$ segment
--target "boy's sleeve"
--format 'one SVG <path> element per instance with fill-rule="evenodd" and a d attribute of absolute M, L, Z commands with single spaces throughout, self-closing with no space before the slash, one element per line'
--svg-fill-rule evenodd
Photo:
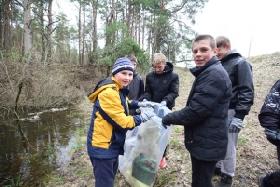
<path fill-rule="evenodd" d="M 261 125 L 262 127 L 267 128 L 271 130 L 279 130 L 280 128 L 280 80 L 278 80 L 271 89 L 267 96 L 266 97 L 265 101 L 261 109 L 260 113 L 258 117 Z"/>
<path fill-rule="evenodd" d="M 100 106 L 105 113 L 115 122 L 122 128 L 131 128 L 135 127 L 135 122 L 133 116 L 127 116 L 121 103 L 120 97 L 118 91 L 111 89 L 107 89 L 100 93 L 98 97 Z"/>

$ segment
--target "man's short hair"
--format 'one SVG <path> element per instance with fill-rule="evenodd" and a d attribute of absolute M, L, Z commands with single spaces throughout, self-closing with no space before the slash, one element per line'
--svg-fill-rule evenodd
<path fill-rule="evenodd" d="M 200 35 L 196 36 L 194 40 L 193 39 L 192 47 L 194 43 L 202 40 L 209 40 L 210 42 L 210 46 L 213 50 L 214 49 L 216 48 L 216 44 L 215 40 L 211 35 L 205 34 L 204 35 Z"/>
<path fill-rule="evenodd" d="M 216 42 L 217 48 L 221 47 L 225 47 L 226 46 L 230 48 L 231 48 L 231 44 L 230 41 L 227 37 L 223 36 L 219 36 L 216 38 Z"/>
<path fill-rule="evenodd" d="M 165 55 L 162 53 L 154 53 L 153 58 L 152 64 L 155 64 L 162 63 L 166 64 L 167 59 Z"/>

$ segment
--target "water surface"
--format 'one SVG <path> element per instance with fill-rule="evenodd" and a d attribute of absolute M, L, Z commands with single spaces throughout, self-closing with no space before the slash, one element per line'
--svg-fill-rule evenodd
<path fill-rule="evenodd" d="M 21 120 L 5 119 L 0 120 L 0 186 L 42 186 L 44 178 L 57 168 L 65 166 L 71 158 L 71 150 L 77 143 L 77 131 L 83 127 L 82 117 L 78 116 L 78 111 L 74 111 L 73 109 L 52 109 L 50 110 L 38 111 L 34 113 L 22 114 Z"/>

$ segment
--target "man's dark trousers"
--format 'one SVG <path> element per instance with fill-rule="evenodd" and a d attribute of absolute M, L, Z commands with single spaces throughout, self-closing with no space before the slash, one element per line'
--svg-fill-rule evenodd
<path fill-rule="evenodd" d="M 199 160 L 191 156 L 192 168 L 192 187 L 211 187 L 213 186 L 211 181 L 215 168 L 217 161 L 207 161 Z"/>

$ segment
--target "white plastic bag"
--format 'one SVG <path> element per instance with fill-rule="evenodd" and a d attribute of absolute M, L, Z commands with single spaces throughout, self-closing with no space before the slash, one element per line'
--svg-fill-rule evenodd
<path fill-rule="evenodd" d="M 162 157 L 169 140 L 171 130 L 170 127 L 164 128 L 161 123 L 161 118 L 165 115 L 171 111 L 167 107 L 156 104 L 154 108 L 154 111 L 157 116 L 152 117 L 152 118 L 139 126 L 130 131 L 127 132 L 126 139 L 124 147 L 125 151 L 123 156 L 119 156 L 119 169 L 121 173 L 125 176 L 126 180 L 130 185 L 134 187 L 147 186 L 153 186 L 158 168 L 159 168 L 159 163 Z M 140 109 L 145 111 L 145 108 Z"/>

